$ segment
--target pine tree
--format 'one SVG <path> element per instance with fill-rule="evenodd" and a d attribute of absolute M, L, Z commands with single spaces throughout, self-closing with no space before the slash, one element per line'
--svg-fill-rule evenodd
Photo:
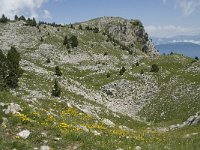
<path fill-rule="evenodd" d="M 54 86 L 52 90 L 52 96 L 56 97 L 60 97 L 61 93 L 61 88 L 57 80 L 55 78 L 54 85 Z"/>
<path fill-rule="evenodd" d="M 96 26 L 93 31 L 95 33 L 99 33 L 99 30 Z"/>
<path fill-rule="evenodd" d="M 195 60 L 199 60 L 200 59 L 196 56 L 195 55 Z"/>
<path fill-rule="evenodd" d="M 122 75 L 125 73 L 126 69 L 124 66 L 120 69 L 120 70 L 119 74 Z"/>
<path fill-rule="evenodd" d="M 81 24 L 80 26 L 79 24 L 78 29 L 81 30 L 83 29 Z"/>
<path fill-rule="evenodd" d="M 31 26 L 32 25 L 33 26 L 37 26 L 37 23 L 34 17 L 33 17 Z"/>
<path fill-rule="evenodd" d="M 0 19 L 0 22 L 4 23 L 8 23 L 6 22 L 10 20 L 6 17 L 5 17 L 4 13 Z"/>
<path fill-rule="evenodd" d="M 64 38 L 63 46 L 64 45 L 68 45 L 68 39 L 67 34 Z"/>
<path fill-rule="evenodd" d="M 139 66 L 139 62 L 135 62 L 137 63 L 134 65 Z"/>
<path fill-rule="evenodd" d="M 73 48 L 78 46 L 78 41 L 77 37 L 73 35 L 70 39 L 69 41 L 70 41 L 72 49 Z"/>
<path fill-rule="evenodd" d="M 142 68 L 140 74 L 144 74 L 144 70 Z"/>
<path fill-rule="evenodd" d="M 26 21 L 26 19 L 23 15 L 19 17 L 19 21 L 20 20 Z"/>
<path fill-rule="evenodd" d="M 73 25 L 71 24 L 70 23 L 70 28 L 73 29 L 75 29 Z"/>
<path fill-rule="evenodd" d="M 6 80 L 5 79 L 7 72 L 6 58 L 1 49 L 0 51 L 0 91 L 7 89 L 6 88 Z"/>
<path fill-rule="evenodd" d="M 55 70 L 55 75 L 60 76 L 62 76 L 62 73 L 58 65 L 57 67 L 56 65 Z"/>
<path fill-rule="evenodd" d="M 16 14 L 14 17 L 15 21 L 18 21 L 19 19 L 19 18 Z"/>
<path fill-rule="evenodd" d="M 50 58 L 47 58 L 46 63 L 51 63 L 51 62 Z"/>
<path fill-rule="evenodd" d="M 7 62 L 8 72 L 8 76 L 6 77 L 6 81 L 7 85 L 11 88 L 16 88 L 18 85 L 18 79 L 21 75 L 22 71 L 20 68 L 19 64 L 21 57 L 20 59 L 20 55 L 17 51 L 15 47 L 10 47 L 12 48 L 8 51 L 7 58 Z"/>

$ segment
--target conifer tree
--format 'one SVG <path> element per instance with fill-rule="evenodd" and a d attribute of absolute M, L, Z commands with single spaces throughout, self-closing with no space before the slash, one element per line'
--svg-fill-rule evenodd
<path fill-rule="evenodd" d="M 15 21 L 18 21 L 19 19 L 19 18 L 16 14 L 14 17 Z"/>
<path fill-rule="evenodd" d="M 1 18 L 0 17 L 0 22 L 4 23 L 8 23 L 6 22 L 10 20 L 3 14 Z"/>
<path fill-rule="evenodd" d="M 60 76 L 62 76 L 62 73 L 58 65 L 57 67 L 56 65 L 55 70 L 55 75 Z"/>
<path fill-rule="evenodd" d="M 6 81 L 7 85 L 11 88 L 16 88 L 18 85 L 18 79 L 20 76 L 22 72 L 21 71 L 19 64 L 21 57 L 20 59 L 20 55 L 17 51 L 15 47 L 10 47 L 12 48 L 8 51 L 7 58 L 7 62 L 8 76 L 6 77 Z"/>
<path fill-rule="evenodd" d="M 51 63 L 51 62 L 50 58 L 47 58 L 46 63 Z"/>
<path fill-rule="evenodd" d="M 0 52 L 0 91 L 1 91 L 5 89 L 6 89 L 6 82 L 5 78 L 7 73 L 6 58 L 1 49 Z"/>
<path fill-rule="evenodd" d="M 64 45 L 68 45 L 68 39 L 67 34 L 64 38 L 63 46 Z"/>
<path fill-rule="evenodd" d="M 61 88 L 57 80 L 55 78 L 54 85 L 54 86 L 52 90 L 52 96 L 56 97 L 60 97 L 61 93 Z"/>
<path fill-rule="evenodd" d="M 122 75 L 125 73 L 126 69 L 124 66 L 120 69 L 120 70 L 119 74 Z"/>
<path fill-rule="evenodd" d="M 31 26 L 32 25 L 33 26 L 37 26 L 37 23 L 34 17 L 33 17 Z"/>
<path fill-rule="evenodd" d="M 73 35 L 69 40 L 71 44 L 72 49 L 73 48 L 78 46 L 78 41 L 77 37 Z"/>
<path fill-rule="evenodd" d="M 26 19 L 23 15 L 19 17 L 19 21 L 20 20 L 26 21 Z"/>

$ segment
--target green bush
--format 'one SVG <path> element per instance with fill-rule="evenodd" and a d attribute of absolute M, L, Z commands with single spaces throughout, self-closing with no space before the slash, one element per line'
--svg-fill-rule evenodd
<path fill-rule="evenodd" d="M 79 25 L 78 28 L 80 30 L 82 30 L 83 29 L 81 25 Z"/>
<path fill-rule="evenodd" d="M 151 72 L 158 72 L 159 70 L 158 66 L 155 64 L 153 64 L 151 68 Z"/>
<path fill-rule="evenodd" d="M 51 63 L 51 62 L 50 58 L 47 58 L 46 63 Z"/>
<path fill-rule="evenodd" d="M 108 79 L 111 75 L 110 74 L 110 73 L 107 73 L 106 77 L 107 76 Z"/>

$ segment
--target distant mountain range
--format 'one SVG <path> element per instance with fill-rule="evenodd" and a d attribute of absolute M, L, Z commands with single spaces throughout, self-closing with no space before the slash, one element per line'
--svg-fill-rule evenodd
<path fill-rule="evenodd" d="M 172 52 L 178 53 L 182 54 L 186 56 L 193 57 L 197 56 L 200 57 L 200 35 L 189 36 L 185 35 L 186 36 L 178 36 L 167 38 L 152 38 L 153 41 L 156 46 L 156 48 L 161 54 L 165 53 L 168 54 Z"/>
<path fill-rule="evenodd" d="M 166 38 L 164 38 L 152 37 L 152 39 L 155 45 L 166 44 L 170 43 L 174 43 L 179 42 L 179 43 L 184 42 L 189 43 L 187 42 L 191 43 L 198 44 L 200 45 L 200 34 L 198 35 L 183 35 Z"/>

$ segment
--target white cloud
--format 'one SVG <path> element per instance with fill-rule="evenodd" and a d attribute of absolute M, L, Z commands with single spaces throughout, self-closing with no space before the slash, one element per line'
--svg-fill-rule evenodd
<path fill-rule="evenodd" d="M 176 0 L 176 6 L 178 7 L 183 11 L 184 15 L 188 16 L 198 9 L 199 7 L 200 9 L 200 0 Z"/>
<path fill-rule="evenodd" d="M 200 41 L 194 40 L 175 40 L 171 41 L 174 43 L 181 42 L 187 42 L 196 44 L 200 44 Z"/>
<path fill-rule="evenodd" d="M 177 9 L 181 9 L 181 10 L 185 16 L 189 16 L 190 15 L 194 12 L 200 8 L 200 0 L 174 0 L 173 3 L 174 1 L 174 5 L 176 9 L 179 8 Z M 162 2 L 164 5 L 168 2 L 170 1 L 166 0 L 162 0 Z"/>
<path fill-rule="evenodd" d="M 43 18 L 47 19 L 51 19 L 52 18 L 51 13 L 47 10 L 42 11 L 44 12 L 44 14 Z"/>
<path fill-rule="evenodd" d="M 35 17 L 37 18 L 38 16 L 37 9 L 41 7 L 42 4 L 48 1 L 49 0 L 0 0 L 0 15 L 4 14 L 10 18 L 14 18 L 13 17 L 15 14 L 20 15 L 22 14 L 28 17 Z"/>
<path fill-rule="evenodd" d="M 170 25 L 166 25 L 168 26 L 146 26 L 145 29 L 150 36 L 157 37 L 169 37 L 179 35 L 193 35 L 197 33 L 200 33 L 200 28 L 185 27 Z"/>

